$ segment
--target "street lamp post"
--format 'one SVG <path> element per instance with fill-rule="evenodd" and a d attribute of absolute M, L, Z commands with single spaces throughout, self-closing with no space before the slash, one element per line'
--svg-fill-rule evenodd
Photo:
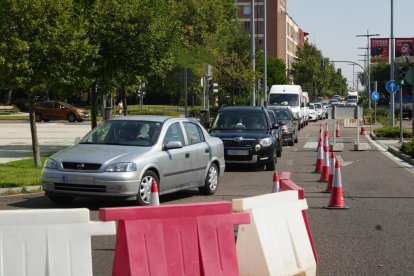
<path fill-rule="evenodd" d="M 371 108 L 371 97 L 370 78 L 370 41 L 370 37 L 376 36 L 380 36 L 380 34 L 370 34 L 368 30 L 367 29 L 367 34 L 361 35 L 356 35 L 356 37 L 367 37 L 367 48 L 366 46 L 367 52 L 367 57 L 368 61 L 367 62 L 368 76 L 367 78 L 368 82 L 367 84 L 368 92 L 369 108 Z"/>

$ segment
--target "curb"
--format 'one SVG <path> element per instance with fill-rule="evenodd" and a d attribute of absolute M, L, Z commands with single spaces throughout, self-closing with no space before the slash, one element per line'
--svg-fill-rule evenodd
<path fill-rule="evenodd" d="M 398 149 L 394 147 L 388 147 L 388 152 L 389 152 L 403 160 L 408 163 L 414 166 L 414 159 L 408 155 L 405 154 L 400 152 L 399 149 Z"/>
<path fill-rule="evenodd" d="M 42 192 L 42 186 L 38 185 L 39 186 L 25 186 L 21 187 L 5 188 L 0 188 L 0 196 L 6 196 L 19 194 L 30 193 Z"/>
<path fill-rule="evenodd" d="M 414 158 L 410 157 L 410 156 L 400 152 L 398 148 L 390 146 L 387 146 L 381 145 L 386 148 L 388 152 L 389 152 L 395 156 L 408 163 L 414 166 Z M 374 140 L 378 142 L 378 140 L 391 140 L 394 138 L 391 138 L 377 139 L 376 135 L 373 133 L 372 132 L 369 136 Z"/>

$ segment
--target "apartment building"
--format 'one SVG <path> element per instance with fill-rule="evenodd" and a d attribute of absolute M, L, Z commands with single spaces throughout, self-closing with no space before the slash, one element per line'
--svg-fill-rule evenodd
<path fill-rule="evenodd" d="M 290 67 L 296 56 L 297 47 L 303 47 L 307 34 L 295 23 L 294 19 L 289 16 L 287 10 L 287 0 L 266 0 L 267 22 L 267 54 L 272 57 L 282 59 L 286 64 L 288 69 Z M 264 0 L 255 0 L 255 18 L 254 22 L 255 26 L 256 48 L 263 48 L 264 44 Z M 250 32 L 251 22 L 251 0 L 235 0 L 239 8 L 238 15 L 241 24 L 241 28 L 247 32 Z"/>

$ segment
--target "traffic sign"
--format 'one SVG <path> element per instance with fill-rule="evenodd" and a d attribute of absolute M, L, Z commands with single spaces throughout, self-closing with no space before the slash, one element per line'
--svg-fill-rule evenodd
<path fill-rule="evenodd" d="M 398 83 L 394 80 L 389 80 L 388 82 L 387 80 L 386 86 L 386 90 L 390 93 L 394 93 L 398 91 L 399 87 Z"/>
<path fill-rule="evenodd" d="M 373 93 L 372 91 L 371 98 L 374 102 L 375 101 L 379 100 L 379 93 L 375 91 Z"/>

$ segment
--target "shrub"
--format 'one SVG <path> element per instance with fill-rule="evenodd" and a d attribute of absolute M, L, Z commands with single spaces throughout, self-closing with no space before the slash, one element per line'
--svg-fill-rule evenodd
<path fill-rule="evenodd" d="M 414 156 L 413 154 L 414 154 L 413 150 L 414 146 L 414 137 L 411 141 L 407 142 L 403 142 L 400 148 L 400 152 L 401 152 L 405 154 Z"/>
<path fill-rule="evenodd" d="M 374 130 L 375 135 L 378 137 L 397 138 L 399 138 L 400 134 L 400 128 L 398 127 L 385 126 Z M 411 138 L 411 134 L 407 129 L 403 129 L 403 137 L 406 138 Z"/>

